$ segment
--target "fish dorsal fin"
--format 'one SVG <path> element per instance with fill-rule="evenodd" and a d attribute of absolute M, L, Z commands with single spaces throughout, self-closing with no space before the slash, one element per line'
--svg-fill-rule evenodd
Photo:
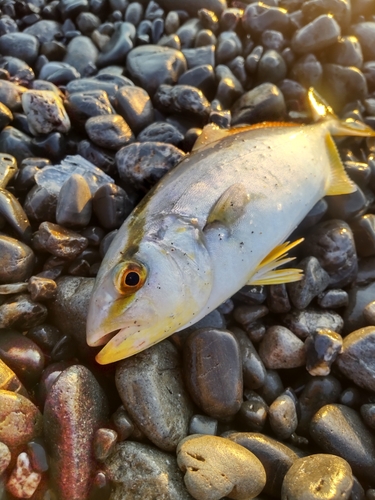
<path fill-rule="evenodd" d="M 283 122 L 262 122 L 257 124 L 234 127 L 229 129 L 225 129 L 221 128 L 217 125 L 212 123 L 205 126 L 201 134 L 197 139 L 191 151 L 194 152 L 204 148 L 205 147 L 222 139 L 239 133 L 263 128 L 276 127 L 290 127 L 301 126 L 295 123 Z"/>
<path fill-rule="evenodd" d="M 211 209 L 207 219 L 206 226 L 217 221 L 223 224 L 229 228 L 244 214 L 246 206 L 250 202 L 250 197 L 245 187 L 242 183 L 235 183 L 225 190 L 216 202 Z"/>
<path fill-rule="evenodd" d="M 356 191 L 356 187 L 347 174 L 345 170 L 340 157 L 336 146 L 330 134 L 328 133 L 325 138 L 326 148 L 328 153 L 331 172 L 330 182 L 326 194 L 330 196 L 333 195 L 347 194 L 352 193 Z"/>
<path fill-rule="evenodd" d="M 307 96 L 314 123 L 326 119 L 337 119 L 337 118 L 333 110 L 315 90 L 310 86 Z"/>
<path fill-rule="evenodd" d="M 250 285 L 264 285 L 277 284 L 298 281 L 303 277 L 301 269 L 275 269 L 278 267 L 288 263 L 295 259 L 295 257 L 287 257 L 287 252 L 303 241 L 303 237 L 291 243 L 290 242 L 286 242 L 276 247 L 261 261 L 256 270 L 252 275 L 247 284 Z"/>

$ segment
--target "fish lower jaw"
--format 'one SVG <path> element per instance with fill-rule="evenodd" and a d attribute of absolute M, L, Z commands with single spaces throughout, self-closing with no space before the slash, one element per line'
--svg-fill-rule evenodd
<path fill-rule="evenodd" d="M 87 333 L 87 344 L 92 347 L 97 347 L 105 344 L 109 342 L 113 337 L 117 335 L 120 330 L 121 329 L 119 329 L 103 334 L 102 332 L 94 334 Z"/>

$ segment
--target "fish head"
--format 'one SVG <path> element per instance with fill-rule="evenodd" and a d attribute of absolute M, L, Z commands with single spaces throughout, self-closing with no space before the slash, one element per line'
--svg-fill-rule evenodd
<path fill-rule="evenodd" d="M 114 239 L 101 265 L 90 302 L 87 321 L 87 343 L 92 346 L 106 345 L 99 353 L 96 358 L 100 364 L 106 364 L 128 357 L 141 351 L 162 340 L 181 328 L 203 309 L 211 293 L 212 283 L 210 258 L 199 228 L 194 220 L 179 216 L 169 215 L 157 217 L 147 227 L 143 227 L 141 235 L 134 230 L 134 226 L 126 221 Z"/>

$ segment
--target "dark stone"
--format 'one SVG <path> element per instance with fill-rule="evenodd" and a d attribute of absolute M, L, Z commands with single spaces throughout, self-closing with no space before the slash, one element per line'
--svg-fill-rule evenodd
<path fill-rule="evenodd" d="M 243 87 L 239 81 L 228 67 L 224 65 L 219 65 L 215 67 L 215 75 L 218 82 L 215 99 L 217 99 L 224 108 L 230 108 L 235 101 L 243 94 Z M 214 107 L 212 102 L 212 104 L 212 110 Z"/>
<path fill-rule="evenodd" d="M 62 336 L 59 330 L 55 326 L 45 323 L 29 329 L 27 333 L 27 337 L 31 339 L 36 344 L 41 348 L 44 353 L 50 354 L 53 348 Z"/>
<path fill-rule="evenodd" d="M 42 301 L 47 300 L 54 299 L 56 295 L 56 284 L 54 280 L 36 276 L 32 276 L 29 280 L 28 285 L 28 290 L 30 294 L 33 301 Z"/>
<path fill-rule="evenodd" d="M 126 145 L 134 140 L 134 135 L 122 116 L 113 114 L 114 115 L 103 115 L 90 118 L 86 121 L 85 127 L 88 135 L 93 142 L 100 147 L 116 150 Z"/>
<path fill-rule="evenodd" d="M 355 93 L 356 97 L 361 100 L 367 97 L 368 91 L 366 79 L 361 70 L 355 67 L 347 67 L 336 64 L 323 64 L 323 74 L 324 96 L 330 103 L 335 110 L 339 110 L 346 104 L 352 101 L 353 97 L 353 93 Z M 349 195 L 340 195 L 343 196 L 351 196 Z"/>
<path fill-rule="evenodd" d="M 95 194 L 93 200 L 93 210 L 102 227 L 108 230 L 119 228 L 131 211 L 132 211 L 133 205 L 125 191 L 121 187 L 114 184 L 105 184 L 98 189 Z"/>
<path fill-rule="evenodd" d="M 332 16 L 323 14 L 324 15 L 319 16 L 295 32 L 292 38 L 291 45 L 294 52 L 299 53 L 309 53 L 324 49 L 337 42 L 341 33 L 340 26 Z"/>
<path fill-rule="evenodd" d="M 31 248 L 15 239 L 5 235 L 0 235 L 0 256 L 1 254 L 0 263 L 1 263 L 0 270 L 0 283 L 5 284 L 21 282 L 29 278 L 33 271 L 35 260 L 34 254 L 31 249 Z"/>
<path fill-rule="evenodd" d="M 231 331 L 235 336 L 239 344 L 242 360 L 243 383 L 246 388 L 255 390 L 264 385 L 266 374 L 266 370 L 256 350 L 251 341 L 241 329 L 232 326 Z"/>
<path fill-rule="evenodd" d="M 98 57 L 98 50 L 90 38 L 86 36 L 77 36 L 71 40 L 67 46 L 67 51 L 65 56 L 63 62 L 67 63 L 73 67 L 83 76 L 88 75 L 87 70 L 94 64 L 94 68 Z"/>
<path fill-rule="evenodd" d="M 353 233 L 355 244 L 357 252 L 360 257 L 367 257 L 375 255 L 375 215 L 369 213 L 357 218 L 350 223 L 351 228 Z"/>
<path fill-rule="evenodd" d="M 109 42 L 104 47 L 98 57 L 97 62 L 98 67 L 105 67 L 114 64 L 124 64 L 127 54 L 133 47 L 133 43 L 136 33 L 134 25 L 128 22 L 117 23 L 114 32 Z"/>
<path fill-rule="evenodd" d="M 218 422 L 216 419 L 203 415 L 193 415 L 190 421 L 189 428 L 189 434 L 196 434 L 213 435 L 217 435 Z"/>
<path fill-rule="evenodd" d="M 337 289 L 331 289 L 325 291 L 318 295 L 317 301 L 320 306 L 324 308 L 334 308 L 347 307 L 349 299 L 348 298 L 348 294 L 345 290 Z"/>
<path fill-rule="evenodd" d="M 136 86 L 122 86 L 117 92 L 115 96 L 117 101 L 117 105 L 116 107 L 119 114 L 125 119 L 132 131 L 136 134 L 143 130 L 143 129 L 154 122 L 154 109 L 150 98 L 147 92 L 141 88 Z"/>
<path fill-rule="evenodd" d="M 283 324 L 301 339 L 306 339 L 309 335 L 313 335 L 318 329 L 325 328 L 329 329 L 338 333 L 342 331 L 344 325 L 344 321 L 340 315 L 333 311 L 316 309 L 311 307 L 301 311 L 294 310 L 283 317 Z"/>
<path fill-rule="evenodd" d="M 335 64 L 343 66 L 353 66 L 361 69 L 363 62 L 363 58 L 362 49 L 360 44 L 358 40 L 355 36 L 344 36 L 340 37 L 338 41 L 327 49 L 327 57 L 329 62 Z"/>
<path fill-rule="evenodd" d="M 276 436 L 280 439 L 289 439 L 296 429 L 298 422 L 296 405 L 294 399 L 287 394 L 285 392 L 273 401 L 269 408 L 268 417 L 271 428 Z"/>
<path fill-rule="evenodd" d="M 290 368 L 294 368 L 305 365 L 305 351 L 303 342 L 291 331 L 282 326 L 275 325 L 268 328 L 259 346 L 258 352 L 266 368 L 271 369 Z"/>
<path fill-rule="evenodd" d="M 321 376 L 328 375 L 332 364 L 336 359 L 338 354 L 342 352 L 343 344 L 342 336 L 328 329 L 321 329 L 311 336 L 307 338 L 305 342 L 306 358 L 306 368 L 309 373 L 314 376 Z"/>
<path fill-rule="evenodd" d="M 350 34 L 356 36 L 359 41 L 360 42 L 363 54 L 365 60 L 373 61 L 375 57 L 375 50 L 374 46 L 375 38 L 375 22 L 367 21 L 363 22 L 360 22 L 351 26 L 350 30 Z"/>
<path fill-rule="evenodd" d="M 263 82 L 276 83 L 280 81 L 286 77 L 287 71 L 287 67 L 285 62 L 281 54 L 275 50 L 271 49 L 264 52 L 258 63 L 257 68 L 257 80 L 261 83 Z"/>
<path fill-rule="evenodd" d="M 19 294 L 17 295 L 13 295 L 7 300 L 0 305 L 0 328 L 9 328 L 11 327 L 23 331 L 43 323 L 45 321 L 48 312 L 46 307 L 42 304 L 32 301 L 28 294 Z"/>
<path fill-rule="evenodd" d="M 11 126 L 7 126 L 1 131 L 0 136 L 0 149 L 2 153 L 10 154 L 16 158 L 17 162 L 20 162 L 26 158 L 34 156 L 34 151 L 35 147 L 30 136 L 23 133 L 15 128 Z M 0 96 L 1 94 L 1 89 L 0 90 Z M 1 87 L 1 81 L 0 86 Z"/>
<path fill-rule="evenodd" d="M 90 189 L 87 182 L 81 175 L 73 173 L 64 183 L 62 186 L 58 196 L 56 211 L 56 222 L 60 225 L 67 227 L 86 227 L 90 221 L 92 210 L 92 197 Z"/>
<path fill-rule="evenodd" d="M 291 77 L 293 78 L 306 88 L 311 87 L 309 86 L 319 87 L 321 84 L 323 76 L 323 67 L 321 63 L 314 54 L 306 54 L 299 59 L 293 66 L 291 73 Z"/>
<path fill-rule="evenodd" d="M 155 142 L 173 144 L 171 145 L 177 146 L 181 145 L 181 144 L 184 139 L 183 135 L 176 127 L 169 123 L 165 122 L 155 122 L 143 129 L 137 137 L 137 141 L 142 142 Z"/>
<path fill-rule="evenodd" d="M 259 2 L 254 2 L 246 7 L 242 19 L 242 23 L 244 30 L 255 38 L 259 38 L 265 30 L 273 30 L 285 33 L 290 29 L 290 22 L 288 13 L 283 9 Z"/>
<path fill-rule="evenodd" d="M 37 58 L 40 44 L 37 38 L 31 34 L 15 32 L 2 35 L 0 38 L 0 51 L 2 55 L 16 57 L 24 61 L 29 65 L 33 65 Z"/>
<path fill-rule="evenodd" d="M 30 244 L 32 232 L 31 226 L 26 214 L 20 203 L 14 195 L 6 189 L 0 188 L 0 216 L 4 218 L 23 242 Z"/>
<path fill-rule="evenodd" d="M 33 245 L 37 250 L 48 252 L 57 257 L 72 259 L 76 257 L 87 247 L 88 243 L 87 239 L 83 237 L 79 234 L 73 231 L 66 229 L 59 225 L 48 222 L 44 222 L 40 224 L 38 231 L 34 232 Z"/>
<path fill-rule="evenodd" d="M 79 92 L 70 94 L 66 103 L 66 110 L 76 126 L 77 123 L 83 126 L 88 119 L 95 116 L 106 115 L 110 115 L 115 113 L 106 93 L 104 90 L 92 90 L 84 92 Z"/>
<path fill-rule="evenodd" d="M 271 285 L 269 288 L 269 292 L 267 298 L 267 305 L 270 311 L 274 313 L 288 313 L 291 309 L 291 305 L 290 303 L 286 285 L 284 284 L 279 284 L 275 285 Z"/>
<path fill-rule="evenodd" d="M 78 143 L 77 153 L 94 165 L 99 168 L 104 172 L 109 175 L 113 175 L 115 171 L 115 160 L 114 155 L 112 151 L 103 149 L 96 146 L 87 140 L 83 140 Z"/>

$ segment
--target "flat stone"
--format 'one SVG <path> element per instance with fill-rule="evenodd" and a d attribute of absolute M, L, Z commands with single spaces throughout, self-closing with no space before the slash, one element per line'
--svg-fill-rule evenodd
<path fill-rule="evenodd" d="M 38 231 L 34 233 L 33 244 L 36 249 L 46 251 L 57 257 L 72 259 L 76 257 L 87 247 L 88 243 L 87 239 L 81 236 L 80 234 L 53 223 L 43 222 L 39 227 Z"/>
<path fill-rule="evenodd" d="M 256 456 L 245 448 L 228 439 L 215 436 L 208 436 L 192 435 L 180 442 L 177 451 L 177 462 L 181 470 L 185 472 L 184 481 L 189 492 L 196 498 L 207 500 L 218 500 L 224 497 L 245 500 L 255 498 L 263 489 L 266 482 L 266 474 L 263 466 Z"/>
<path fill-rule="evenodd" d="M 27 294 L 17 294 L 19 295 L 12 296 L 0 305 L 0 328 L 10 328 L 10 327 L 18 329 L 22 331 L 26 330 L 44 322 L 48 313 L 47 308 L 43 304 L 32 301 L 30 296 Z"/>
<path fill-rule="evenodd" d="M 112 114 L 114 115 L 102 115 L 89 118 L 86 122 L 85 127 L 87 133 L 92 142 L 101 147 L 113 150 L 117 150 L 128 144 L 134 140 L 133 134 L 130 128 L 121 115 Z"/>
<path fill-rule="evenodd" d="M 77 123 L 84 126 L 86 120 L 94 116 L 114 114 L 115 112 L 109 100 L 107 93 L 103 90 L 91 90 L 73 93 L 69 95 L 66 104 L 66 108 L 69 114 L 74 121 L 75 125 Z"/>
<path fill-rule="evenodd" d="M 98 58 L 99 51 L 95 45 L 89 37 L 85 36 L 76 36 L 71 40 L 67 46 L 67 51 L 65 56 L 62 62 L 69 64 L 78 71 L 81 75 L 85 76 L 90 65 L 95 65 Z"/>

